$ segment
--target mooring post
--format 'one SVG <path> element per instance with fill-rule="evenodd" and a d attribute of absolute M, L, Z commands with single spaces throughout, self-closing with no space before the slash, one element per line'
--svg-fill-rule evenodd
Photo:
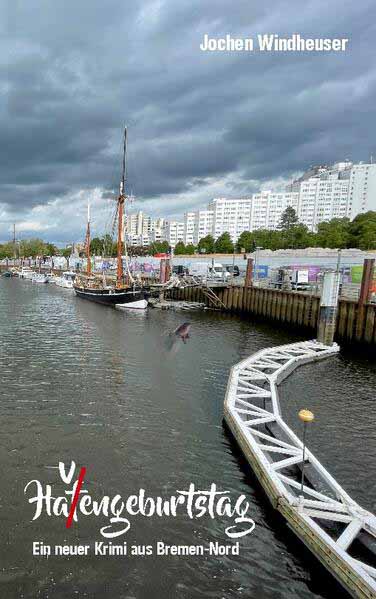
<path fill-rule="evenodd" d="M 364 263 L 360 293 L 358 302 L 356 322 L 355 337 L 357 341 L 361 341 L 363 336 L 364 327 L 365 321 L 365 314 L 366 310 L 365 306 L 369 300 L 371 287 L 373 282 L 374 267 L 375 263 L 375 259 L 365 259 Z"/>
<path fill-rule="evenodd" d="M 253 272 L 253 268 L 254 262 L 253 258 L 248 258 L 247 263 L 246 273 L 245 282 L 245 287 L 247 288 L 252 286 Z"/>
<path fill-rule="evenodd" d="M 338 300 L 340 276 L 339 272 L 332 272 L 324 272 L 324 274 L 320 305 L 318 324 L 317 340 L 322 343 L 329 346 L 333 345 L 334 338 L 336 327 L 336 320 L 338 308 Z"/>
<path fill-rule="evenodd" d="M 166 259 L 165 262 L 165 282 L 166 282 L 170 279 L 171 273 L 171 263 L 170 259 Z"/>
<path fill-rule="evenodd" d="M 163 284 L 166 282 L 166 262 L 164 258 L 163 257 L 160 261 L 160 283 Z"/>

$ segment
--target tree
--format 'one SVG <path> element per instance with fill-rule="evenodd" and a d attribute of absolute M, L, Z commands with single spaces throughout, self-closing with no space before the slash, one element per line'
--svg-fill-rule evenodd
<path fill-rule="evenodd" d="M 100 252 L 100 256 L 101 255 L 104 257 L 115 257 L 117 254 L 117 242 L 115 242 L 110 234 L 105 234 L 100 241 L 101 243 L 102 248 Z"/>
<path fill-rule="evenodd" d="M 252 232 L 247 231 L 243 231 L 239 237 L 236 246 L 239 253 L 243 247 L 244 248 L 246 252 L 251 252 L 255 251 L 256 247 L 255 239 L 254 237 L 254 233 Z"/>
<path fill-rule="evenodd" d="M 324 221 L 318 224 L 317 231 L 316 242 L 319 247 L 338 248 L 344 248 L 348 247 L 350 236 L 350 220 L 347 218 L 334 218 L 329 221 Z"/>
<path fill-rule="evenodd" d="M 44 241 L 38 238 L 33 238 L 26 240 L 22 240 L 20 244 L 20 254 L 25 257 L 31 257 L 35 258 L 37 256 L 41 256 L 46 253 L 45 249 L 46 245 Z"/>
<path fill-rule="evenodd" d="M 102 255 L 103 252 L 104 240 L 97 237 L 96 237 L 91 240 L 90 245 L 90 251 L 91 255 L 95 255 L 98 256 Z M 112 244 L 112 239 L 111 242 Z"/>
<path fill-rule="evenodd" d="M 291 228 L 295 226 L 299 223 L 297 214 L 295 210 L 295 209 L 290 206 L 289 205 L 283 213 L 282 213 L 279 225 L 279 229 L 286 232 L 287 231 L 291 230 Z"/>
<path fill-rule="evenodd" d="M 51 243 L 46 243 L 45 246 L 45 250 L 44 254 L 48 256 L 52 256 L 56 255 L 57 251 L 58 251 L 55 245 Z"/>
<path fill-rule="evenodd" d="M 185 253 L 188 255 L 192 255 L 194 254 L 196 250 L 194 245 L 192 244 L 187 244 L 185 247 Z"/>
<path fill-rule="evenodd" d="M 152 255 L 153 255 L 157 253 L 167 253 L 170 251 L 170 247 L 168 242 L 167 241 L 164 241 L 160 242 L 155 242 L 150 245 L 150 251 Z"/>
<path fill-rule="evenodd" d="M 303 248 L 307 247 L 314 242 L 314 237 L 309 231 L 306 225 L 299 222 L 295 209 L 290 206 L 289 205 L 282 214 L 278 229 L 281 233 L 282 247 L 295 249 L 296 248 Z"/>
<path fill-rule="evenodd" d="M 4 244 L 0 245 L 0 259 L 9 258 L 13 258 L 15 249 L 13 242 L 9 242 Z M 16 248 L 16 255 L 17 253 L 17 249 L 19 248 Z"/>
<path fill-rule="evenodd" d="M 71 255 L 72 251 L 72 246 L 67 246 L 61 250 L 61 253 L 63 257 L 65 257 L 67 263 L 68 269 L 69 267 L 69 259 Z"/>
<path fill-rule="evenodd" d="M 174 254 L 177 255 L 181 255 L 186 253 L 186 248 L 184 242 L 180 241 L 176 243 L 174 250 Z"/>
<path fill-rule="evenodd" d="M 349 230 L 349 242 L 351 247 L 357 247 L 363 250 L 376 249 L 376 211 L 369 211 L 365 213 L 357 215 L 354 220 L 350 223 Z"/>
<path fill-rule="evenodd" d="M 128 248 L 127 248 L 129 256 L 145 256 L 149 255 L 150 251 L 150 250 L 149 246 L 128 246 Z"/>
<path fill-rule="evenodd" d="M 209 254 L 214 252 L 214 247 L 215 241 L 212 235 L 208 235 L 200 239 L 198 243 L 198 249 L 199 253 L 205 253 Z"/>
<path fill-rule="evenodd" d="M 289 232 L 289 237 L 288 235 L 290 245 L 288 247 L 295 249 L 304 249 L 315 243 L 315 236 L 309 231 L 307 226 L 301 223 L 299 223 L 292 227 Z"/>
<path fill-rule="evenodd" d="M 230 235 L 228 232 L 224 232 L 221 236 L 219 236 L 215 242 L 214 246 L 215 252 L 220 253 L 232 253 L 234 250 L 234 246 L 231 239 Z"/>

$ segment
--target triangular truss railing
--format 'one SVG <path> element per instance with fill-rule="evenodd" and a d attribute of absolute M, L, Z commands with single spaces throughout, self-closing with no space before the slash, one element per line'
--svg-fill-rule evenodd
<path fill-rule="evenodd" d="M 314 341 L 307 341 L 288 345 L 262 350 L 233 367 L 231 373 L 225 401 L 225 417 L 236 437 L 247 449 L 246 454 L 256 471 L 263 470 L 261 481 L 271 500 L 284 515 L 293 521 L 293 528 L 299 528 L 299 536 L 310 546 L 310 540 L 300 533 L 308 527 L 311 535 L 318 537 L 320 546 L 325 546 L 333 559 L 322 559 L 335 576 L 343 582 L 345 587 L 357 597 L 376 597 L 376 568 L 350 555 L 349 550 L 353 542 L 362 535 L 368 535 L 376 544 L 376 519 L 374 515 L 360 507 L 345 491 L 307 448 L 304 452 L 307 476 L 302 487 L 299 477 L 303 460 L 303 446 L 301 441 L 283 420 L 280 408 L 277 386 L 296 366 L 333 355 L 340 350 L 336 344 L 330 347 Z M 329 534 L 328 527 L 332 522 L 334 533 Z M 338 532 L 339 524 L 343 529 Z"/>

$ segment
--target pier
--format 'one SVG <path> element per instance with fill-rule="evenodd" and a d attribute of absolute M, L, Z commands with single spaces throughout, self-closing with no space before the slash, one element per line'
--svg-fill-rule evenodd
<path fill-rule="evenodd" d="M 308 332 L 317 330 L 320 307 L 320 296 L 298 291 L 289 291 L 251 286 L 231 286 L 223 284 L 208 287 L 215 293 L 219 301 L 215 304 L 208 295 L 206 286 L 194 286 L 168 290 L 168 296 L 175 300 L 200 302 L 209 307 L 213 307 L 228 312 L 280 323 L 282 325 L 290 325 Z M 355 342 L 370 345 L 376 345 L 376 304 L 367 303 L 363 295 L 359 301 L 340 299 L 338 303 L 338 312 L 335 329 L 335 337 L 342 342 L 351 343 Z"/>
<path fill-rule="evenodd" d="M 249 464 L 255 473 L 273 507 L 280 512 L 294 532 L 349 593 L 355 598 L 372 599 L 376 598 L 376 569 L 369 564 L 367 558 L 363 560 L 351 554 L 351 546 L 356 540 L 374 557 L 376 542 L 376 519 L 373 514 L 365 510 L 354 501 L 307 448 L 283 420 L 278 389 L 278 385 L 298 366 L 333 356 L 340 350 L 337 345 L 328 346 L 315 341 L 305 341 L 262 350 L 235 365 L 231 370 L 224 405 L 224 418 Z M 300 472 L 304 467 L 306 474 L 305 480 Z"/>

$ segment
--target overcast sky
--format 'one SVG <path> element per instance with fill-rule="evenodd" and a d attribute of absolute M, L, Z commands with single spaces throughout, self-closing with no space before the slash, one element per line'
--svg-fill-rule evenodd
<path fill-rule="evenodd" d="M 278 187 L 310 165 L 344 159 L 367 160 L 376 149 L 375 103 L 376 75 L 375 57 L 376 19 L 374 0 L 251 0 L 0 0 L 0 91 L 1 161 L 0 190 L 0 240 L 9 239 L 13 221 L 17 223 L 20 238 L 35 236 L 60 243 L 84 238 L 86 201 L 93 201 L 93 225 L 95 233 L 105 232 L 120 173 L 122 130 L 127 123 L 129 134 L 129 189 L 136 198 L 130 210 L 143 210 L 156 216 L 181 217 L 185 211 L 204 206 L 214 197 L 244 197 L 260 188 Z M 228 33 L 242 38 L 270 32 L 284 36 L 296 33 L 309 37 L 349 37 L 349 50 L 344 53 L 203 53 L 198 49 L 205 32 L 214 38 Z"/>

